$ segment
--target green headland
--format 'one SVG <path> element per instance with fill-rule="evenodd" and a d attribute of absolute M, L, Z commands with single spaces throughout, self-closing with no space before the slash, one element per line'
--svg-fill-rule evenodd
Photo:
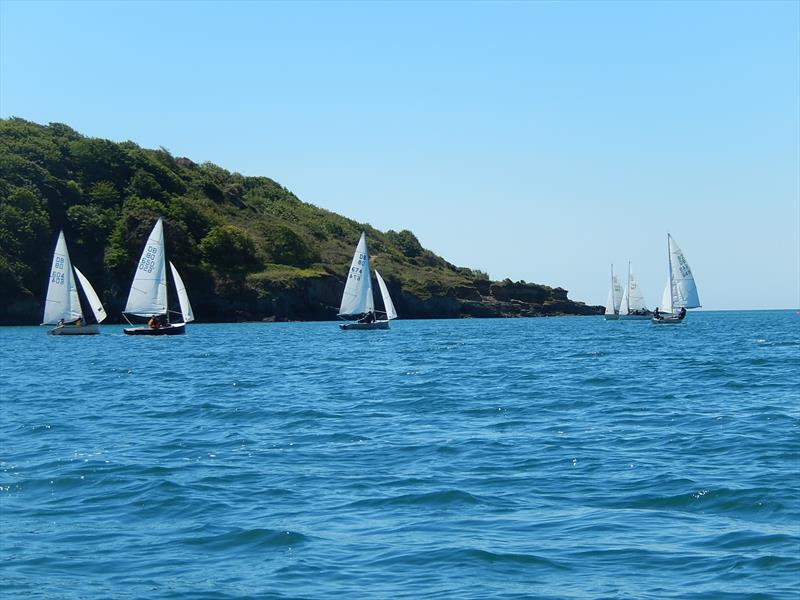
<path fill-rule="evenodd" d="M 145 241 L 157 217 L 164 217 L 167 256 L 179 267 L 199 321 L 289 320 L 334 320 L 359 232 L 366 231 L 372 263 L 384 276 L 401 318 L 495 317 L 601 313 L 603 308 L 569 300 L 566 290 L 527 282 L 493 281 L 482 271 L 456 266 L 423 247 L 411 231 L 383 231 L 304 202 L 271 178 L 242 176 L 208 162 L 199 164 L 161 149 L 144 149 L 131 142 L 120 143 L 83 136 L 65 124 L 42 125 L 15 118 L 0 120 L 0 324 L 32 324 L 40 322 L 55 237 L 63 228 L 73 264 L 86 274 L 104 302 L 111 322 L 119 322 L 135 267 Z"/>

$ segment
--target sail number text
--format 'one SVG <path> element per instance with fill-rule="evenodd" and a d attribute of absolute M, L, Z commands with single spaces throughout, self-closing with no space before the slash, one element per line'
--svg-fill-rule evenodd
<path fill-rule="evenodd" d="M 63 285 L 65 281 L 64 267 L 65 265 L 64 256 L 56 256 L 53 266 L 53 270 L 51 274 L 51 283 Z"/>
<path fill-rule="evenodd" d="M 358 281 L 361 279 L 363 272 L 363 265 L 366 263 L 367 259 L 366 255 L 362 253 L 358 254 L 358 259 L 355 263 L 350 269 L 349 278 Z"/>
<path fill-rule="evenodd" d="M 155 260 L 158 253 L 158 249 L 154 246 L 148 246 L 140 261 L 139 266 L 139 270 L 148 273 L 152 273 L 155 266 Z"/>
<path fill-rule="evenodd" d="M 685 259 L 682 254 L 678 254 L 677 259 L 678 264 L 680 273 L 683 278 L 687 278 L 691 276 L 691 272 L 687 263 Z"/>

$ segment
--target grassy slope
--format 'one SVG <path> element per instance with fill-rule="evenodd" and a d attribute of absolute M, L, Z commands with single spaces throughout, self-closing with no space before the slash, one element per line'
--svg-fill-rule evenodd
<path fill-rule="evenodd" d="M 198 164 L 165 151 L 143 149 L 130 142 L 120 143 L 84 137 L 62 123 L 43 126 L 18 119 L 0 120 L 0 301 L 0 322 L 36 322 L 42 301 L 54 239 L 59 229 L 64 228 L 73 262 L 87 274 L 115 316 L 119 314 L 144 241 L 157 216 L 165 217 L 168 256 L 180 267 L 200 319 L 223 320 L 262 318 L 332 318 L 360 231 L 367 231 L 373 266 L 382 272 L 404 316 L 460 316 L 470 314 L 492 316 L 510 313 L 497 299 L 508 300 L 499 290 L 515 289 L 511 282 L 491 285 L 484 273 L 454 266 L 421 246 L 411 231 L 383 232 L 304 202 L 272 179 L 231 173 L 211 163 Z M 534 290 L 539 303 L 527 312 L 594 312 L 566 300 L 565 291 L 526 283 L 526 291 Z M 475 303 L 482 303 L 487 309 L 476 310 Z"/>

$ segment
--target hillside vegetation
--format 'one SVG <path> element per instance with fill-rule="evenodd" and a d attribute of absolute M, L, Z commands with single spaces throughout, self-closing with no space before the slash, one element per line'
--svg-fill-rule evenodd
<path fill-rule="evenodd" d="M 557 314 L 595 314 L 599 309 L 567 300 L 566 290 L 521 282 L 491 282 L 483 272 L 453 265 L 423 247 L 411 231 L 382 231 L 304 202 L 268 177 L 246 177 L 210 163 L 197 164 L 189 159 L 172 156 L 166 149 L 146 150 L 131 142 L 118 143 L 83 136 L 66 125 L 55 123 L 45 126 L 14 118 L 0 121 L 0 323 L 39 323 L 56 233 L 63 227 L 73 263 L 86 274 L 104 301 L 112 321 L 119 321 L 135 266 L 149 232 L 159 215 L 164 217 L 167 255 L 180 268 L 199 321 L 222 321 L 265 319 L 290 320 L 334 319 L 354 248 L 361 231 L 366 230 L 373 264 L 385 278 L 401 316 L 409 318 Z"/>

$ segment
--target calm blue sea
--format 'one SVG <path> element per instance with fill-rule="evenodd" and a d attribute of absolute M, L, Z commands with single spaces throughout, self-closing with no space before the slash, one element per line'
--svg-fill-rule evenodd
<path fill-rule="evenodd" d="M 596 317 L 394 322 L 391 331 L 341 332 L 334 323 L 190 325 L 185 337 L 128 338 L 114 325 L 92 338 L 47 337 L 45 327 L 0 328 L 0 585 L 6 598 L 487 598 L 796 599 L 800 593 L 800 316 L 793 311 L 694 313 L 680 326 L 654 326 L 647 322 L 606 322 Z"/>

